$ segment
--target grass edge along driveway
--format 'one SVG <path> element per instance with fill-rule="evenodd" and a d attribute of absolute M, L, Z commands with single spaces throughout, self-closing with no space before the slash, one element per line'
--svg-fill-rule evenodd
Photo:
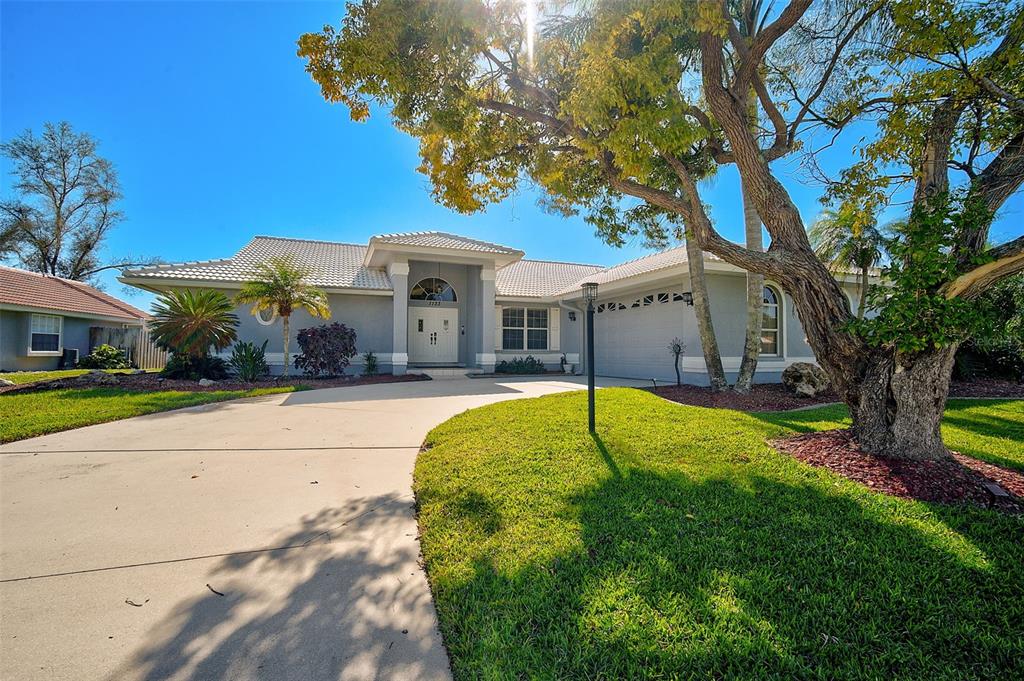
<path fill-rule="evenodd" d="M 295 391 L 294 385 L 244 390 L 202 391 L 134 391 L 112 387 L 80 388 L 15 392 L 0 395 L 0 444 L 51 433 L 148 414 L 228 400 Z"/>
<path fill-rule="evenodd" d="M 586 395 L 577 393 L 501 403 L 460 414 L 432 431 L 414 469 L 422 550 L 456 678 L 988 678 L 1024 677 L 1024 519 L 981 509 L 921 503 L 874 493 L 864 486 L 781 455 L 765 444 L 766 439 L 802 430 L 836 427 L 845 414 L 837 407 L 792 414 L 750 414 L 677 405 L 638 390 L 606 389 L 597 393 L 599 438 L 586 432 Z M 1024 402 L 992 402 L 1006 406 L 993 424 L 1024 424 Z M 956 418 L 978 404 L 951 402 L 948 416 Z M 985 430 L 984 420 L 975 419 L 968 429 Z M 1018 429 L 1011 444 L 1024 449 Z"/>

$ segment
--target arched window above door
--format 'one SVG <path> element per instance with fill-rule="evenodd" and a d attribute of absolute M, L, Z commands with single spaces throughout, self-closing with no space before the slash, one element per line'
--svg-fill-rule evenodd
<path fill-rule="evenodd" d="M 449 302 L 457 302 L 457 295 L 453 287 L 445 280 L 439 278 L 430 277 L 421 280 L 411 288 L 409 300 Z"/>

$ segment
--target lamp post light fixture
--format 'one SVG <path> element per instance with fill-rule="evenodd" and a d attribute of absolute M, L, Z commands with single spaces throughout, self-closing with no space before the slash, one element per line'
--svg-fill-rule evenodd
<path fill-rule="evenodd" d="M 594 303 L 597 299 L 598 283 L 588 282 L 581 285 L 583 298 L 586 303 L 586 340 L 588 383 L 588 418 L 589 432 L 596 433 L 595 420 L 595 377 L 594 354 Z"/>

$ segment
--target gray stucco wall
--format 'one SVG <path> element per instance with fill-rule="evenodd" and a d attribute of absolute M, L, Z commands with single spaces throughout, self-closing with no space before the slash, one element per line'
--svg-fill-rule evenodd
<path fill-rule="evenodd" d="M 0 370 L 11 371 L 53 370 L 59 367 L 61 356 L 30 356 L 26 353 L 30 343 L 30 328 L 31 312 L 0 310 Z M 86 318 L 58 315 L 63 317 L 62 340 L 62 347 L 68 349 L 73 348 L 78 349 L 80 358 L 90 353 L 89 340 L 89 328 L 94 327 L 106 327 L 121 328 L 123 324 Z"/>
<path fill-rule="evenodd" d="M 337 294 L 329 294 L 328 298 L 331 311 L 330 317 L 323 319 L 312 317 L 308 312 L 301 310 L 293 312 L 290 319 L 289 350 L 294 353 L 301 352 L 296 339 L 301 329 L 339 322 L 355 330 L 357 335 L 356 346 L 360 354 L 368 351 L 390 354 L 392 350 L 392 298 L 388 296 Z M 242 340 L 260 344 L 268 340 L 267 352 L 280 354 L 283 350 L 282 321 L 278 316 L 270 325 L 261 324 L 251 312 L 251 306 L 238 306 L 235 311 L 239 318 L 238 336 Z M 380 371 L 390 371 L 390 362 L 380 361 Z M 362 361 L 358 357 L 354 359 L 352 371 L 358 371 Z"/>

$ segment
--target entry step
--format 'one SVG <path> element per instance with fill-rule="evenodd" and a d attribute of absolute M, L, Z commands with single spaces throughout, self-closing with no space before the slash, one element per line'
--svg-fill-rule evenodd
<path fill-rule="evenodd" d="M 456 379 L 465 378 L 470 375 L 482 373 L 482 370 L 477 368 L 455 367 L 409 367 L 409 373 L 416 373 L 429 376 L 432 380 Z"/>

